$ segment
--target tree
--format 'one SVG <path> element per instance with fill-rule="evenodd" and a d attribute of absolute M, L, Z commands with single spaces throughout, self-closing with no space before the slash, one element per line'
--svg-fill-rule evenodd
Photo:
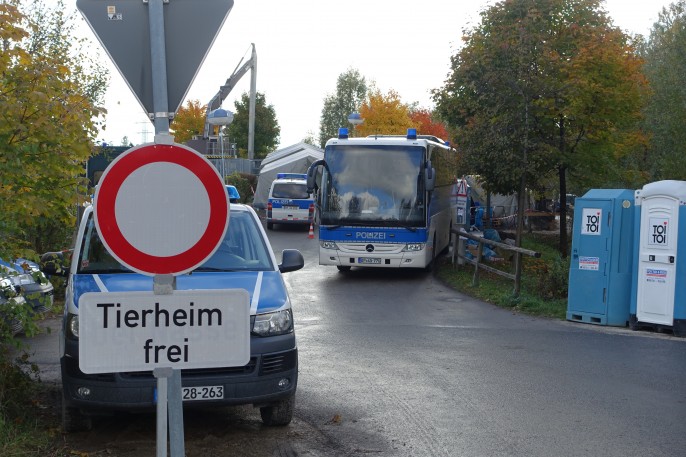
<path fill-rule="evenodd" d="M 312 131 L 308 131 L 306 137 L 302 139 L 302 142 L 316 147 L 319 147 L 319 143 L 316 138 L 314 133 Z"/>
<path fill-rule="evenodd" d="M 170 128 L 173 132 L 176 143 L 185 143 L 190 140 L 195 135 L 202 135 L 204 130 L 207 106 L 201 104 L 199 100 L 188 100 L 184 106 L 180 107 L 170 125 Z"/>
<path fill-rule="evenodd" d="M 411 121 L 409 105 L 402 103 L 399 95 L 392 88 L 387 94 L 383 94 L 379 89 L 375 88 L 369 92 L 367 99 L 359 109 L 360 115 L 364 122 L 356 128 L 355 135 L 360 136 L 365 136 L 374 134 L 405 135 L 408 128 L 413 128 L 417 125 Z"/>
<path fill-rule="evenodd" d="M 686 1 L 681 0 L 663 9 L 658 17 L 658 21 L 654 24 L 644 54 L 645 62 L 644 71 L 653 92 L 646 105 L 645 127 L 650 135 L 650 146 L 646 155 L 645 168 L 650 173 L 645 180 L 674 179 L 684 179 L 686 174 L 686 105 L 686 60 L 683 53 L 686 48 Z"/>
<path fill-rule="evenodd" d="M 539 189 L 557 174 L 560 195 L 566 195 L 566 177 L 569 172 L 580 185 L 610 178 L 617 183 L 623 179 L 619 165 L 621 157 L 638 146 L 641 136 L 636 134 L 644 82 L 640 72 L 640 62 L 626 36 L 618 29 L 612 27 L 598 0 L 510 0 L 500 2 L 481 13 L 482 23 L 466 33 L 466 45 L 452 59 L 451 72 L 443 88 L 433 92 L 438 114 L 457 134 L 460 149 L 466 157 L 471 172 L 481 175 L 488 190 L 503 193 L 517 192 L 520 197 L 519 208 L 523 208 L 526 189 Z M 567 242 L 565 206 L 561 204 L 560 253 L 566 256 Z M 519 211 L 518 235 L 521 235 L 521 219 L 523 211 Z"/>
<path fill-rule="evenodd" d="M 417 129 L 419 134 L 428 135 L 432 135 L 444 140 L 448 140 L 448 133 L 445 126 L 442 122 L 434 120 L 434 114 L 429 109 L 423 108 L 414 108 L 410 110 L 409 115 L 410 119 Z"/>
<path fill-rule="evenodd" d="M 358 112 L 362 103 L 365 99 L 367 94 L 367 86 L 366 81 L 357 69 L 348 69 L 347 71 L 339 75 L 337 79 L 336 89 L 336 93 L 325 97 L 320 120 L 319 139 L 320 147 L 324 148 L 327 140 L 333 137 L 337 137 L 339 128 L 348 126 L 348 117 L 351 113 Z"/>
<path fill-rule="evenodd" d="M 108 80 L 108 73 L 97 60 L 86 58 L 85 46 L 89 43 L 73 39 L 74 25 L 64 13 L 67 9 L 61 0 L 49 9 L 39 0 L 27 4 L 18 0 L 8 0 L 0 3 L 0 75 L 0 208 L 0 257 L 20 254 L 31 255 L 26 249 L 32 247 L 24 235 L 42 224 L 47 224 L 46 230 L 71 231 L 75 224 L 75 211 L 80 195 L 85 195 L 84 164 L 91 153 L 91 146 L 98 132 L 98 119 L 104 112 L 101 107 Z M 63 245 L 51 247 L 60 250 Z"/>
<path fill-rule="evenodd" d="M 254 151 L 254 159 L 260 159 L 265 157 L 268 153 L 273 151 L 279 143 L 280 131 L 280 127 L 278 123 L 273 105 L 267 105 L 265 95 L 259 92 L 256 93 L 255 116 Z M 247 157 L 248 140 L 249 132 L 249 94 L 245 91 L 239 100 L 235 101 L 234 105 L 236 110 L 233 121 L 227 128 L 228 134 L 227 140 L 232 143 L 236 143 L 240 156 Z"/>

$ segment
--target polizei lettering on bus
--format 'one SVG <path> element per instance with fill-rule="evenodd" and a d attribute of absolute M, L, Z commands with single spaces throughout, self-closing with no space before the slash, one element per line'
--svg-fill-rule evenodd
<path fill-rule="evenodd" d="M 355 239 L 374 240 L 385 240 L 386 238 L 386 233 L 384 232 L 356 232 L 355 237 L 357 238 Z"/>
<path fill-rule="evenodd" d="M 250 315 L 249 292 L 241 289 L 224 289 L 220 290 L 180 290 L 168 295 L 157 295 L 152 292 L 122 292 L 84 293 L 79 300 L 79 366 L 84 373 L 94 373 L 128 371 L 147 371 L 158 367 L 199 368 L 242 366 L 248 363 L 250 355 L 250 340 L 249 329 Z"/>

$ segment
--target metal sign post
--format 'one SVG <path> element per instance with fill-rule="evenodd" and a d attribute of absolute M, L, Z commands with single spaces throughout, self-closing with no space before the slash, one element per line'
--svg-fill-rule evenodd
<path fill-rule="evenodd" d="M 457 182 L 456 197 L 456 223 L 458 228 L 468 233 L 470 226 L 470 222 L 468 188 L 466 180 L 464 177 Z M 465 239 L 459 236 L 458 241 L 458 260 L 457 258 L 458 265 L 464 264 L 463 256 L 465 255 Z"/>
<path fill-rule="evenodd" d="M 167 88 L 167 70 L 165 36 L 163 6 L 163 0 L 148 0 L 149 4 L 149 19 L 150 43 L 153 98 L 153 118 L 157 143 L 157 135 L 169 133 L 169 120 Z"/>

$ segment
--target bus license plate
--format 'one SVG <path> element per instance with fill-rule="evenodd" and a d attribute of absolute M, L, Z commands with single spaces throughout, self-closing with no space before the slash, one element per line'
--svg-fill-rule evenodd
<path fill-rule="evenodd" d="M 358 263 L 361 264 L 381 264 L 381 259 L 379 258 L 375 258 L 359 257 L 358 259 Z"/>
<path fill-rule="evenodd" d="M 182 387 L 182 397 L 183 401 L 215 400 L 224 398 L 224 386 L 199 386 L 197 387 Z"/>

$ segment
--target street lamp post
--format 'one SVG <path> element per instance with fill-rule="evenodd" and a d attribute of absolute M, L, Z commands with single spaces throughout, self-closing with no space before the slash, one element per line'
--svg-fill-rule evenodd
<path fill-rule="evenodd" d="M 354 132 L 356 127 L 364 122 L 364 118 L 363 120 L 358 112 L 352 112 L 348 117 L 348 122 L 353 126 L 352 129 L 352 133 Z M 355 136 L 351 134 L 350 136 L 350 137 Z"/>
<path fill-rule="evenodd" d="M 223 144 L 223 137 L 222 128 L 228 125 L 233 121 L 234 114 L 230 111 L 219 108 L 210 112 L 207 117 L 207 122 L 211 125 L 215 125 L 219 126 L 219 139 L 221 159 L 221 170 L 222 178 L 224 182 L 226 177 L 225 170 L 225 160 Z"/>

